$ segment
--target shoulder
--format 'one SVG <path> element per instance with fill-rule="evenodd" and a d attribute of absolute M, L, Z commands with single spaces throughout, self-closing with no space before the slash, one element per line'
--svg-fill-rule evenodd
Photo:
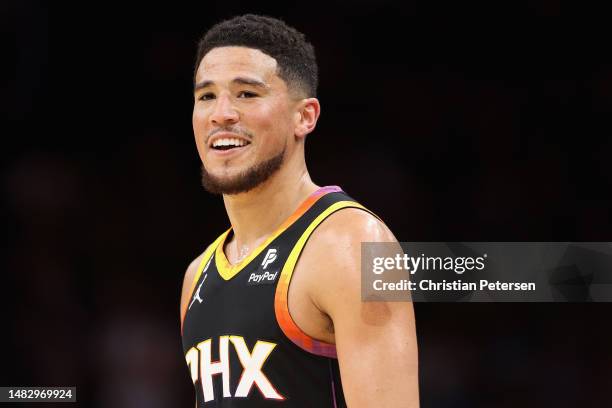
<path fill-rule="evenodd" d="M 187 304 L 191 295 L 192 288 L 197 271 L 199 266 L 202 261 L 203 257 L 208 249 L 203 252 L 191 262 L 187 268 L 183 278 L 182 290 L 181 291 L 180 312 L 181 322 L 184 316 Z"/>
<path fill-rule="evenodd" d="M 184 275 L 183 284 L 183 290 L 190 285 L 195 277 L 198 267 L 201 262 L 204 255 L 205 251 L 204 251 L 189 264 Z"/>
<path fill-rule="evenodd" d="M 181 304 L 182 306 L 185 297 L 190 297 L 194 282 L 197 272 L 202 263 L 204 257 L 210 258 L 222 239 L 224 238 L 229 230 L 223 233 L 217 237 L 215 241 L 211 244 L 197 257 L 190 263 L 186 271 L 184 276 L 182 288 Z"/>
<path fill-rule="evenodd" d="M 299 266 L 308 272 L 308 286 L 309 296 L 319 309 L 331 315 L 333 304 L 346 296 L 359 300 L 361 284 L 361 247 L 363 242 L 389 242 L 398 243 L 390 229 L 378 218 L 365 210 L 354 208 L 345 208 L 332 214 L 315 229 L 303 250 Z"/>
<path fill-rule="evenodd" d="M 378 218 L 368 211 L 358 208 L 346 208 L 335 212 L 328 217 L 312 234 L 312 239 L 313 243 L 326 244 L 333 244 L 339 241 L 346 244 L 350 242 L 360 244 L 363 242 L 396 242 L 396 239 L 388 227 Z"/>

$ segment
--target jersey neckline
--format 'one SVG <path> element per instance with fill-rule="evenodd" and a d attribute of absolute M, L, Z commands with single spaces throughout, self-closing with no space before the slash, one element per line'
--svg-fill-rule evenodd
<path fill-rule="evenodd" d="M 223 249 L 227 238 L 232 229 L 232 226 L 223 234 L 221 239 L 215 250 L 215 264 L 220 276 L 225 280 L 230 280 L 235 276 L 256 257 L 275 239 L 294 223 L 298 219 L 322 197 L 327 194 L 335 192 L 340 192 L 343 190 L 338 186 L 324 186 L 314 192 L 298 206 L 296 210 L 260 245 L 256 248 L 245 258 L 241 261 L 233 265 L 228 260 Z"/>

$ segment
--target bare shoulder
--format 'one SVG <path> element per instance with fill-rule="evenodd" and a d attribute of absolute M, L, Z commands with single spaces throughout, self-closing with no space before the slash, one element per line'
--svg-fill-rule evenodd
<path fill-rule="evenodd" d="M 364 242 L 396 242 L 395 237 L 386 225 L 378 218 L 369 212 L 358 208 L 346 208 L 331 214 L 318 228 L 313 234 L 313 238 L 320 240 L 330 239 L 331 241 L 341 238 L 359 243 Z"/>
<path fill-rule="evenodd" d="M 360 252 L 362 242 L 397 242 L 392 232 L 379 218 L 364 210 L 355 208 L 346 208 L 332 214 L 314 231 L 305 249 L 316 258 L 322 256 L 327 260 L 341 262 L 354 260 L 354 251 Z"/>
<path fill-rule="evenodd" d="M 346 208 L 332 214 L 314 231 L 304 249 L 300 260 L 301 266 L 308 271 L 310 297 L 320 310 L 329 313 L 331 309 L 330 300 L 339 300 L 339 293 L 346 295 L 360 293 L 361 277 L 361 243 L 366 242 L 397 242 L 392 232 L 380 219 L 366 211 L 354 208 Z"/>

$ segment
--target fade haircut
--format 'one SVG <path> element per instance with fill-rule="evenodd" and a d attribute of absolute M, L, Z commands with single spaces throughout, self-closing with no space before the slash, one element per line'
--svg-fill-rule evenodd
<path fill-rule="evenodd" d="M 215 25 L 206 32 L 199 42 L 195 65 L 194 78 L 201 61 L 208 52 L 214 48 L 228 46 L 242 46 L 259 50 L 277 61 L 277 75 L 284 80 L 288 87 L 302 91 L 306 97 L 315 97 L 318 83 L 318 72 L 314 48 L 305 38 L 304 34 L 287 25 L 282 21 L 275 18 L 251 14 L 247 14 L 223 21 Z"/>

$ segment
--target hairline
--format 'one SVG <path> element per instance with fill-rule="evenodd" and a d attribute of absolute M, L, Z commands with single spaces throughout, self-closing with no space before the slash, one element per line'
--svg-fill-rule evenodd
<path fill-rule="evenodd" d="M 289 94 L 300 99 L 309 98 L 309 92 L 306 91 L 307 85 L 299 83 L 302 81 L 296 80 L 292 81 L 284 78 L 280 75 L 281 65 L 277 59 L 260 48 L 245 45 L 235 44 L 227 44 L 223 45 L 212 46 L 200 59 L 197 64 L 193 77 L 193 86 L 195 90 L 196 80 L 196 76 L 202 62 L 209 53 L 215 49 L 220 48 L 236 47 L 256 50 L 273 59 L 276 63 L 275 73 L 279 79 L 283 81 L 287 87 Z"/>

